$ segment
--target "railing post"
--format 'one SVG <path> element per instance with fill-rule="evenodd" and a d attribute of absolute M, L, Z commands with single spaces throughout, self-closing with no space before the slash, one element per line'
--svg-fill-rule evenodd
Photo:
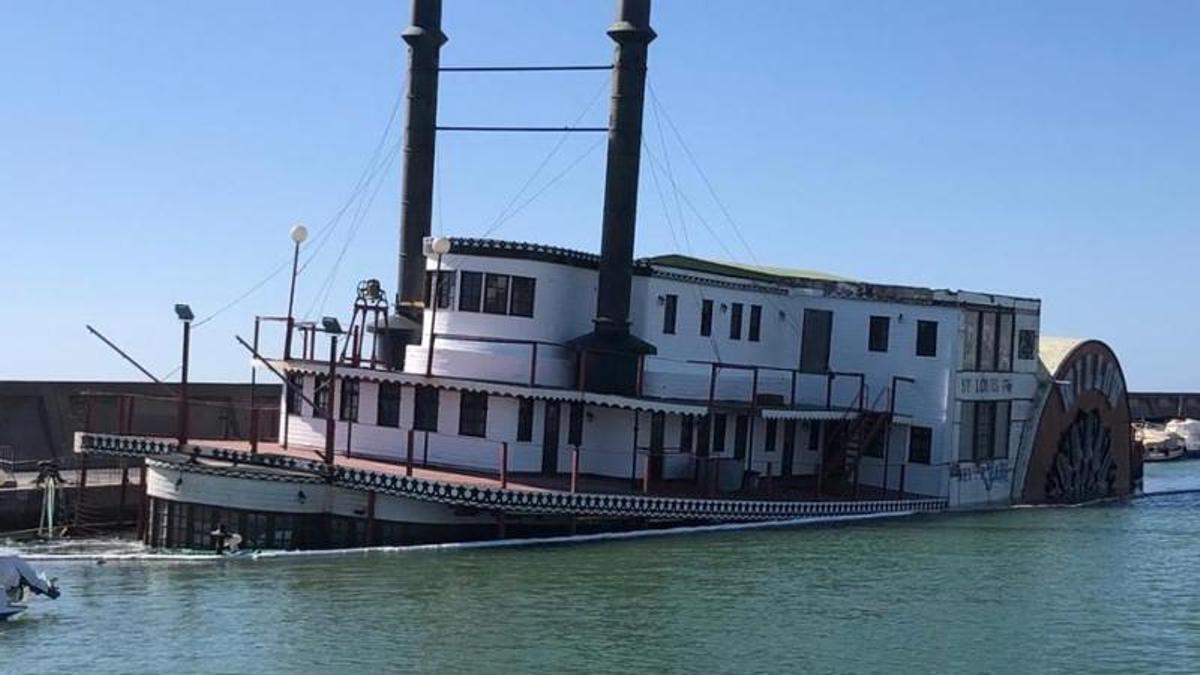
<path fill-rule="evenodd" d="M 409 429 L 407 433 L 406 455 L 405 466 L 405 475 L 410 478 L 413 474 L 413 470 L 414 448 L 415 442 L 413 429 Z"/>
<path fill-rule="evenodd" d="M 570 490 L 571 493 L 576 493 L 578 489 L 579 470 L 580 458 L 580 450 L 578 446 L 572 446 L 572 453 L 571 471 Z"/>
<path fill-rule="evenodd" d="M 507 489 L 508 485 L 508 461 L 509 445 L 507 441 L 502 441 L 501 444 L 499 477 L 500 477 L 500 485 L 501 489 Z"/>

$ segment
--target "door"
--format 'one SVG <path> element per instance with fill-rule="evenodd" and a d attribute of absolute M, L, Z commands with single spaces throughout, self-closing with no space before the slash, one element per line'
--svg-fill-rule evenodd
<path fill-rule="evenodd" d="M 795 420 L 786 420 L 784 424 L 783 454 L 782 459 L 781 472 L 783 476 L 791 476 L 793 473 L 797 425 Z"/>
<path fill-rule="evenodd" d="M 558 455 L 560 432 L 561 404 L 557 401 L 545 401 L 544 430 L 542 445 L 543 452 L 542 457 L 542 474 L 556 474 L 558 470 Z"/>

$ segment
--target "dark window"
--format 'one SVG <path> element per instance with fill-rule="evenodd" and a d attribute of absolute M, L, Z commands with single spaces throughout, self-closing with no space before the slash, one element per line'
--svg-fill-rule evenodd
<path fill-rule="evenodd" d="M 378 426 L 399 427 L 399 423 L 401 399 L 401 385 L 393 382 L 385 382 L 380 384 L 377 405 L 377 422 Z"/>
<path fill-rule="evenodd" d="M 759 342 L 761 335 L 761 323 L 762 307 L 759 305 L 750 305 L 750 313 L 748 335 L 748 340 L 754 342 Z"/>
<path fill-rule="evenodd" d="M 765 423 L 765 431 L 764 448 L 765 452 L 774 452 L 776 448 L 778 429 L 778 421 L 773 419 L 768 419 Z"/>
<path fill-rule="evenodd" d="M 813 421 L 808 423 L 809 433 L 807 446 L 808 450 L 815 451 L 820 450 L 820 440 L 822 423 L 818 421 Z"/>
<path fill-rule="evenodd" d="M 304 377 L 302 373 L 289 373 L 287 377 L 288 386 L 288 390 L 286 394 L 286 412 L 289 414 L 299 414 L 302 408 Z"/>
<path fill-rule="evenodd" d="M 691 452 L 693 447 L 694 427 L 694 418 L 688 414 L 680 417 L 680 431 L 679 450 L 682 452 Z"/>
<path fill-rule="evenodd" d="M 932 445 L 932 429 L 928 427 L 916 426 L 910 427 L 909 452 L 908 462 L 927 464 L 931 463 Z"/>
<path fill-rule="evenodd" d="M 1037 331 L 1028 329 L 1021 329 L 1019 332 L 1019 339 L 1018 358 L 1022 360 L 1030 360 L 1034 359 L 1037 351 Z"/>
<path fill-rule="evenodd" d="M 712 332 L 713 304 L 712 300 L 706 299 L 702 301 L 700 331 L 700 336 L 711 336 Z"/>
<path fill-rule="evenodd" d="M 708 415 L 703 415 L 699 417 L 696 432 L 696 445 L 695 454 L 700 457 L 707 457 L 709 453 L 711 437 L 711 417 Z"/>
<path fill-rule="evenodd" d="M 677 295 L 669 294 L 664 297 L 663 334 L 675 334 L 676 328 L 677 303 L 678 299 Z"/>
<path fill-rule="evenodd" d="M 459 303 L 459 310 L 477 312 L 481 311 L 483 287 L 483 274 L 478 272 L 471 272 L 461 271 Z"/>
<path fill-rule="evenodd" d="M 807 373 L 825 373 L 829 371 L 829 363 L 832 323 L 832 312 L 825 310 L 804 309 L 803 319 L 800 370 Z"/>
<path fill-rule="evenodd" d="M 508 294 L 510 277 L 507 275 L 485 274 L 483 309 L 484 313 L 501 314 L 508 314 Z"/>
<path fill-rule="evenodd" d="M 534 400 L 527 398 L 519 398 L 517 434 L 517 442 L 529 442 L 532 440 L 534 416 Z"/>
<path fill-rule="evenodd" d="M 729 335 L 732 340 L 741 340 L 743 313 L 743 305 L 740 303 L 732 303 L 730 313 L 730 331 Z"/>
<path fill-rule="evenodd" d="M 734 454 L 735 458 L 740 459 L 745 458 L 747 449 L 749 429 L 749 417 L 746 415 L 737 415 L 735 419 L 735 439 Z"/>
<path fill-rule="evenodd" d="M 515 316 L 534 317 L 534 306 L 536 282 L 535 278 L 516 276 L 512 276 L 512 291 L 510 313 Z"/>
<path fill-rule="evenodd" d="M 1009 431 L 1011 420 L 1011 401 L 976 401 L 962 403 L 960 418 L 960 459 L 967 461 L 981 461 L 997 458 L 1006 457 L 1008 453 Z"/>
<path fill-rule="evenodd" d="M 328 397 L 330 394 L 330 387 L 327 386 L 328 381 L 328 377 L 323 375 L 317 375 L 314 379 L 314 390 L 312 400 L 314 404 L 313 417 L 320 418 L 325 418 L 328 404 Z"/>
<path fill-rule="evenodd" d="M 452 306 L 456 276 L 456 271 L 442 271 L 438 276 L 440 280 L 435 284 L 435 272 L 426 272 L 425 307 L 431 307 L 431 298 L 436 286 L 439 300 L 437 306 L 441 309 L 448 309 Z"/>
<path fill-rule="evenodd" d="M 416 430 L 436 432 L 438 427 L 439 392 L 435 387 L 423 386 L 415 386 L 413 428 Z"/>
<path fill-rule="evenodd" d="M 584 408 L 582 403 L 574 402 L 570 406 L 569 412 L 568 435 L 568 444 L 578 447 L 582 445 L 583 428 Z"/>
<path fill-rule="evenodd" d="M 712 424 L 713 428 L 712 449 L 714 454 L 724 453 L 726 441 L 727 416 L 723 414 L 718 414 L 713 416 L 713 420 Z"/>
<path fill-rule="evenodd" d="M 486 427 L 488 403 L 488 395 L 484 393 L 462 391 L 460 397 L 459 435 L 482 437 L 486 436 Z"/>
<path fill-rule="evenodd" d="M 359 381 L 342 379 L 340 383 L 341 394 L 339 405 L 339 420 L 355 422 L 358 420 L 359 400 Z"/>
<path fill-rule="evenodd" d="M 917 329 L 916 355 L 924 357 L 936 357 L 937 351 L 938 323 L 934 321 L 917 320 Z"/>
<path fill-rule="evenodd" d="M 890 317 L 884 316 L 871 316 L 869 322 L 869 350 L 873 352 L 887 352 L 889 347 Z"/>

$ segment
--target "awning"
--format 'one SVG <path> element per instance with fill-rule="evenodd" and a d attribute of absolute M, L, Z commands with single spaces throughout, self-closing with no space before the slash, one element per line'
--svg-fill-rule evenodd
<path fill-rule="evenodd" d="M 392 382 L 415 386 L 431 386 L 443 389 L 484 393 L 491 395 L 572 402 L 581 402 L 587 405 L 652 412 L 687 415 L 702 415 L 708 412 L 707 405 L 651 399 L 589 393 L 571 389 L 530 386 L 461 378 L 432 376 L 428 377 L 419 374 L 344 366 L 339 364 L 337 374 L 342 377 L 379 382 Z M 271 366 L 282 372 L 298 372 L 316 375 L 328 374 L 328 364 L 314 361 L 300 361 L 268 360 Z"/>
<path fill-rule="evenodd" d="M 831 421 L 855 419 L 859 416 L 859 412 L 852 410 L 810 409 L 778 409 L 765 408 L 760 409 L 761 415 L 764 419 L 793 420 L 820 421 Z"/>

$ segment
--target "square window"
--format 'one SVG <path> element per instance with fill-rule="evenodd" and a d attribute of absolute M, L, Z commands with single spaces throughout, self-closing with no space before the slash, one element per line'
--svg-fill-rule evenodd
<path fill-rule="evenodd" d="M 751 305 L 750 312 L 748 335 L 748 340 L 752 342 L 759 342 L 761 335 L 761 327 L 762 307 L 759 305 Z"/>
<path fill-rule="evenodd" d="M 438 298 L 437 308 L 442 309 L 451 309 L 457 273 L 453 271 L 443 271 L 439 274 L 432 271 L 426 272 L 425 306 L 430 308 L 432 295 L 436 291 Z"/>
<path fill-rule="evenodd" d="M 487 393 L 461 391 L 460 399 L 459 435 L 482 437 L 486 437 L 486 426 L 488 403 L 488 397 Z"/>
<path fill-rule="evenodd" d="M 928 427 L 918 426 L 911 426 L 910 432 L 908 462 L 915 463 L 930 464 L 932 453 L 932 429 Z"/>
<path fill-rule="evenodd" d="M 386 427 L 399 428 L 401 397 L 401 385 L 394 382 L 384 382 L 379 385 L 377 408 L 377 425 Z"/>
<path fill-rule="evenodd" d="M 533 430 L 534 400 L 527 398 L 519 398 L 517 434 L 517 442 L 532 442 Z"/>
<path fill-rule="evenodd" d="M 425 386 L 415 386 L 413 429 L 423 431 L 437 432 L 438 426 L 439 391 L 435 387 Z"/>
<path fill-rule="evenodd" d="M 1031 360 L 1035 358 L 1037 351 L 1037 331 L 1029 329 L 1021 329 L 1019 332 L 1019 341 L 1018 358 L 1022 360 Z"/>
<path fill-rule="evenodd" d="M 472 272 L 462 271 L 460 282 L 459 311 L 480 312 L 482 305 L 483 283 L 483 274 L 478 272 Z"/>
<path fill-rule="evenodd" d="M 508 275 L 486 274 L 484 284 L 483 312 L 495 314 L 507 314 L 509 309 L 509 299 L 508 295 L 510 278 Z"/>
<path fill-rule="evenodd" d="M 515 316 L 534 317 L 534 307 L 536 280 L 530 277 L 512 276 L 512 281 L 510 314 Z"/>
<path fill-rule="evenodd" d="M 330 388 L 328 385 L 328 376 L 322 375 L 317 375 L 314 379 L 314 391 L 312 399 L 314 404 L 313 413 L 313 417 L 318 418 L 325 418 L 330 394 Z"/>
<path fill-rule="evenodd" d="M 669 294 L 664 296 L 663 330 L 661 331 L 665 334 L 675 334 L 676 330 L 677 307 L 678 295 Z"/>
<path fill-rule="evenodd" d="M 732 303 L 730 309 L 730 330 L 729 335 L 730 339 L 737 340 L 741 339 L 743 313 L 743 305 L 740 303 Z"/>
<path fill-rule="evenodd" d="M 359 381 L 351 379 L 343 379 L 340 383 L 341 394 L 339 405 L 339 419 L 343 421 L 349 421 L 354 422 L 358 421 L 359 395 Z"/>

